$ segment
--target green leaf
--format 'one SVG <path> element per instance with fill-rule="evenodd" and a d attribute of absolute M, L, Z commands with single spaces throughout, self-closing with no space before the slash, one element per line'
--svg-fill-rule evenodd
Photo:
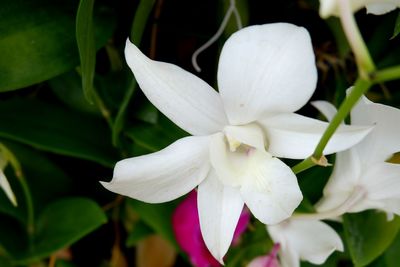
<path fill-rule="evenodd" d="M 81 78 L 78 73 L 78 72 L 74 70 L 63 74 L 56 77 L 48 81 L 51 88 L 58 98 L 69 107 L 78 111 L 95 115 L 100 116 L 101 114 L 98 108 L 94 105 L 89 105 L 82 92 L 83 91 L 82 86 Z"/>
<path fill-rule="evenodd" d="M 36 226 L 36 230 L 34 242 L 32 249 L 21 253 L 16 258 L 17 264 L 24 264 L 44 258 L 61 249 L 74 243 L 99 227 L 107 221 L 105 214 L 95 202 L 88 198 L 66 198 L 52 203 L 43 211 L 38 219 Z"/>
<path fill-rule="evenodd" d="M 400 32 L 400 11 L 399 13 L 396 20 L 393 34 L 391 38 L 392 39 L 396 37 Z"/>
<path fill-rule="evenodd" d="M 347 39 L 339 19 L 335 17 L 331 17 L 325 20 L 325 21 L 330 29 L 335 39 L 336 44 L 339 54 L 341 58 L 345 58 L 350 52 L 351 50 Z"/>
<path fill-rule="evenodd" d="M 160 126 L 143 123 L 138 122 L 131 127 L 126 131 L 127 136 L 131 138 L 137 144 L 153 152 L 159 151 L 159 150 L 164 148 L 170 144 L 174 141 L 171 137 L 167 135 L 163 129 Z"/>
<path fill-rule="evenodd" d="M 140 1 L 136 10 L 133 22 L 132 21 L 131 33 L 130 38 L 131 36 L 132 41 L 136 46 L 140 45 L 144 30 L 148 20 L 148 18 L 156 2 L 156 0 L 140 0 Z"/>
<path fill-rule="evenodd" d="M 70 110 L 33 99 L 14 99 L 6 101 L 0 101 L 0 137 L 30 145 L 51 152 L 83 159 L 94 161 L 108 167 L 112 167 L 118 158 L 110 143 L 111 138 L 108 129 L 104 123 L 98 118 L 74 112 Z"/>
<path fill-rule="evenodd" d="M 154 233 L 154 230 L 147 225 L 147 224 L 140 220 L 137 222 L 136 222 L 134 226 L 132 231 L 129 234 L 126 241 L 126 246 L 129 247 L 135 246 L 137 243 L 151 234 Z"/>
<path fill-rule="evenodd" d="M 141 220 L 149 226 L 157 233 L 163 236 L 167 240 L 177 247 L 173 232 L 172 225 L 172 214 L 176 207 L 176 202 L 170 202 L 159 204 L 152 204 L 146 203 L 132 199 L 128 199 L 127 202 L 139 215 Z"/>
<path fill-rule="evenodd" d="M 6 258 L 4 258 L 0 256 L 0 266 L 5 267 L 13 267 L 13 266 L 10 260 Z"/>
<path fill-rule="evenodd" d="M 68 1 L 36 1 L 10 0 L 0 6 L 0 25 L 8 25 L 8 27 L 3 27 L 0 36 L 0 49 L 2 53 L 0 60 L 0 91 L 6 91 L 21 88 L 42 81 L 59 74 L 73 67 L 77 64 L 76 51 L 73 49 L 74 37 L 67 34 L 73 29 L 73 22 L 68 14 L 74 7 L 65 3 Z"/>
<path fill-rule="evenodd" d="M 400 234 L 398 233 L 395 239 L 392 243 L 390 247 L 388 248 L 383 256 L 385 260 L 387 267 L 398 267 L 399 260 L 400 242 Z"/>
<path fill-rule="evenodd" d="M 170 121 L 164 116 L 160 114 L 159 120 L 157 124 L 152 124 L 137 122 L 131 127 L 126 130 L 126 135 L 130 138 L 137 144 L 146 149 L 152 152 L 158 151 L 164 148 L 180 138 L 187 136 L 187 133 L 185 132 Z"/>
<path fill-rule="evenodd" d="M 94 37 L 93 22 L 93 14 L 94 0 L 81 0 L 79 6 L 76 19 L 76 36 L 80 59 L 81 65 L 82 85 L 85 97 L 91 103 L 93 103 L 94 91 L 93 84 L 95 69 L 96 57 L 96 53 Z"/>
<path fill-rule="evenodd" d="M 14 142 L 9 142 L 3 142 L 9 150 L 15 155 L 21 166 L 27 181 L 34 202 L 35 212 L 40 212 L 43 207 L 61 196 L 65 195 L 70 192 L 72 185 L 71 180 L 61 168 L 43 154 L 38 151 Z M 17 179 L 12 171 L 10 171 L 10 176 L 16 181 Z M 24 203 L 21 201 L 18 207 L 22 207 Z M 46 188 L 46 194 L 43 193 L 43 188 Z M 20 187 L 19 183 L 13 188 Z M 22 199 L 22 191 L 19 198 Z"/>
<path fill-rule="evenodd" d="M 141 0 L 137 8 L 132 25 L 131 30 L 131 38 L 134 44 L 138 46 L 141 42 L 144 30 L 148 20 L 150 14 L 156 1 L 157 0 Z M 131 82 L 127 88 L 116 117 L 115 120 L 112 131 L 112 139 L 115 146 L 118 144 L 118 139 L 121 132 L 123 128 L 125 120 L 125 115 L 131 99 L 137 87 L 137 83 L 134 77 L 131 74 Z"/>
<path fill-rule="evenodd" d="M 355 266 L 365 266 L 370 263 L 383 253 L 387 249 L 394 239 L 400 227 L 400 218 L 396 216 L 392 221 L 387 221 L 387 217 L 385 213 L 381 212 L 379 213 L 375 211 L 366 211 L 366 212 L 354 214 L 346 214 L 344 217 L 344 228 L 345 236 L 352 260 Z"/>
<path fill-rule="evenodd" d="M 76 11 L 76 1 L 64 0 L 55 1 L 49 0 L 37 0 L 33 1 L 15 0 L 5 0 L 0 7 L 0 25 L 3 25 L 0 34 L 0 49 L 2 53 L 0 60 L 0 92 L 18 89 L 47 80 L 71 69 L 79 64 L 79 59 L 75 36 L 75 20 L 73 15 Z M 110 14 L 109 9 L 99 9 L 97 17 L 100 21 L 97 33 L 99 46 L 105 43 L 111 35 L 115 23 Z"/>

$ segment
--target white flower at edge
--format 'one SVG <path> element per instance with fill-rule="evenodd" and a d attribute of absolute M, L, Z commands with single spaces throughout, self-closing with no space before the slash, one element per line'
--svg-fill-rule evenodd
<path fill-rule="evenodd" d="M 7 197 L 14 206 L 17 206 L 17 201 L 15 196 L 7 179 L 7 178 L 4 173 L 4 170 L 7 164 L 6 160 L 3 157 L 3 152 L 2 154 L 0 150 L 0 187 L 5 193 Z"/>
<path fill-rule="evenodd" d="M 219 93 L 199 78 L 174 65 L 151 60 L 141 53 L 139 49 L 127 41 L 125 53 L 128 64 L 142 90 L 149 100 L 173 122 L 194 136 L 182 138 L 161 151 L 147 155 L 123 160 L 116 164 L 112 182 L 101 182 L 108 190 L 146 202 L 157 203 L 173 200 L 187 193 L 198 185 L 198 205 L 201 231 L 206 244 L 213 256 L 221 262 L 230 245 L 239 216 L 245 203 L 257 219 L 266 224 L 275 224 L 289 217 L 303 198 L 296 177 L 289 167 L 276 157 L 300 159 L 310 156 L 326 127 L 327 123 L 292 113 L 303 107 L 315 90 L 317 73 L 310 37 L 304 28 L 284 23 L 271 24 L 247 27 L 233 34 L 226 42 L 221 53 L 218 69 L 218 79 Z M 360 141 L 369 131 L 368 127 L 341 126 L 338 132 L 330 141 L 323 153 L 332 153 L 346 149 Z"/>
<path fill-rule="evenodd" d="M 329 256 L 332 253 L 336 250 L 340 251 L 344 250 L 343 244 L 338 234 L 329 226 L 325 223 L 317 220 L 303 220 L 289 219 L 280 223 L 281 224 L 267 226 L 267 230 L 274 242 L 280 244 L 279 257 L 280 267 L 300 267 L 300 260 L 308 261 L 314 264 L 323 264 Z"/>
<path fill-rule="evenodd" d="M 349 0 L 353 13 L 365 7 L 368 13 L 376 15 L 381 15 L 389 12 L 399 7 L 400 7 L 400 0 Z M 330 16 L 339 16 L 339 0 L 320 0 L 320 7 L 319 12 L 321 17 L 326 18 Z"/>
<path fill-rule="evenodd" d="M 377 209 L 382 210 L 390 214 L 394 213 L 400 215 L 400 164 L 390 163 L 386 162 L 393 154 L 400 151 L 400 141 L 399 137 L 400 127 L 400 110 L 386 105 L 374 103 L 363 97 L 353 109 L 351 115 L 351 120 L 353 124 L 362 125 L 375 125 L 374 128 L 364 140 L 352 148 L 346 151 L 337 154 L 333 172 L 327 184 L 324 189 L 324 196 L 316 205 L 317 211 L 321 213 L 329 213 L 333 211 L 337 216 L 346 212 L 358 212 L 369 209 Z M 315 105 L 329 118 L 335 113 L 335 109 L 328 102 L 318 101 Z"/>

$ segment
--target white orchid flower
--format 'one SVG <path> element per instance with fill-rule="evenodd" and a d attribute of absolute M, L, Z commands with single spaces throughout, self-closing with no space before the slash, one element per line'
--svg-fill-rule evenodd
<path fill-rule="evenodd" d="M 122 160 L 115 166 L 113 180 L 109 183 L 101 183 L 109 190 L 143 201 L 153 203 L 165 202 L 178 198 L 198 186 L 198 206 L 201 230 L 206 244 L 213 256 L 221 262 L 230 245 L 244 202 L 258 220 L 266 224 L 275 224 L 289 217 L 303 198 L 295 176 L 291 169 L 276 157 L 300 159 L 310 156 L 326 127 L 327 123 L 292 113 L 304 105 L 314 92 L 317 79 L 317 74 L 310 37 L 306 29 L 290 24 L 278 23 L 274 24 L 247 27 L 232 35 L 225 44 L 222 50 L 218 68 L 219 93 L 197 77 L 174 65 L 150 60 L 128 41 L 125 51 L 127 61 L 144 93 L 151 102 L 170 119 L 193 136 L 182 138 L 161 151 L 148 155 Z M 326 147 L 325 154 L 346 149 L 361 140 L 370 131 L 365 127 L 342 126 Z"/>
<path fill-rule="evenodd" d="M 7 197 L 14 206 L 17 206 L 17 201 L 15 196 L 7 179 L 7 178 L 4 173 L 4 170 L 7 164 L 7 162 L 1 150 L 0 152 L 0 187 L 4 192 Z"/>
<path fill-rule="evenodd" d="M 335 250 L 342 251 L 344 250 L 343 244 L 338 234 L 330 226 L 323 222 L 316 220 L 305 220 L 289 219 L 280 223 L 281 224 L 267 226 L 267 229 L 273 241 L 280 244 L 279 257 L 280 267 L 300 267 L 300 260 L 308 261 L 314 264 L 323 264 L 326 260 Z"/>
<path fill-rule="evenodd" d="M 377 209 L 385 211 L 390 214 L 394 213 L 400 215 L 400 164 L 395 164 L 386 162 L 394 153 L 400 151 L 400 141 L 398 135 L 400 131 L 400 110 L 386 105 L 374 103 L 363 97 L 353 109 L 351 115 L 351 120 L 353 124 L 362 125 L 376 125 L 371 132 L 362 142 L 348 150 L 337 154 L 333 172 L 324 190 L 323 198 L 317 204 L 315 209 L 322 214 L 334 214 L 338 216 L 346 212 L 358 212 L 369 209 Z M 320 101 L 315 104 L 329 119 L 335 112 L 335 109 L 328 102 Z"/>
<path fill-rule="evenodd" d="M 352 10 L 355 12 L 365 7 L 368 13 L 376 15 L 381 15 L 389 12 L 399 7 L 400 7 L 400 0 L 342 0 L 345 1 L 349 1 Z M 326 18 L 330 16 L 339 16 L 339 10 L 340 0 L 320 0 L 320 7 L 319 12 L 321 17 Z"/>

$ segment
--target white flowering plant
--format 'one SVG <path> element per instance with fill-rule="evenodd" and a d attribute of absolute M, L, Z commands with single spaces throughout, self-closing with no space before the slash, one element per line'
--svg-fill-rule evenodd
<path fill-rule="evenodd" d="M 345 266 L 397 267 L 400 247 L 400 36 L 399 0 L 250 1 L 246 0 L 186 1 L 141 0 L 134 3 L 100 0 L 60 1 L 38 0 L 30 3 L 15 0 L 0 8 L 0 25 L 7 26 L 0 33 L 0 46 L 4 51 L 0 60 L 0 266 L 111 266 L 115 267 L 230 266 L 268 267 Z"/>

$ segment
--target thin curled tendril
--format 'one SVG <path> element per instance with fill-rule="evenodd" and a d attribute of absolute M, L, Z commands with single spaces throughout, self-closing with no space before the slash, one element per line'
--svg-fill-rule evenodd
<path fill-rule="evenodd" d="M 242 24 L 239 12 L 237 11 L 235 0 L 230 0 L 230 5 L 217 32 L 205 43 L 194 52 L 192 56 L 192 64 L 194 68 L 197 72 L 201 72 L 201 68 L 199 66 L 197 62 L 197 59 L 198 55 L 212 45 L 222 34 L 232 14 L 235 16 L 235 17 L 236 22 L 238 30 L 242 28 Z"/>

